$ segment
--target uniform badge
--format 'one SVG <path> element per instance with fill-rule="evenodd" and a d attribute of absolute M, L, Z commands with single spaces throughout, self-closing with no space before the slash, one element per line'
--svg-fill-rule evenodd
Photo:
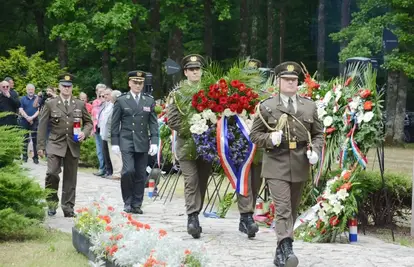
<path fill-rule="evenodd" d="M 256 67 L 257 65 L 257 63 L 252 61 L 251 60 L 248 64 L 249 67 Z"/>
<path fill-rule="evenodd" d="M 150 107 L 145 107 L 144 105 L 143 110 L 143 111 L 148 112 L 150 112 Z"/>
<path fill-rule="evenodd" d="M 195 56 L 191 56 L 190 59 L 191 62 L 196 62 L 197 61 L 197 57 Z"/>
<path fill-rule="evenodd" d="M 64 78 L 65 79 L 63 80 L 70 81 L 70 76 L 66 75 Z"/>
<path fill-rule="evenodd" d="M 287 70 L 290 72 L 294 71 L 294 66 L 292 65 L 287 65 Z"/>

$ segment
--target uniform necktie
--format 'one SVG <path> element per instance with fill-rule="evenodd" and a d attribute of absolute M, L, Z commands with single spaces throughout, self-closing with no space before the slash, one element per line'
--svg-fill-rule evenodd
<path fill-rule="evenodd" d="M 65 105 L 66 113 L 68 110 L 68 100 L 66 100 L 64 101 Z"/>
<path fill-rule="evenodd" d="M 288 104 L 288 112 L 292 114 L 296 113 L 295 112 L 294 106 L 293 105 L 293 101 L 291 97 L 289 97 Z"/>
<path fill-rule="evenodd" d="M 135 97 L 135 100 L 138 106 L 139 103 L 139 96 L 138 93 Z"/>

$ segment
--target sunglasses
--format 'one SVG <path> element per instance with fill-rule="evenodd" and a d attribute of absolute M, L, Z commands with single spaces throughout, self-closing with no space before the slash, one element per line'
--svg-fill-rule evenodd
<path fill-rule="evenodd" d="M 104 98 L 106 96 L 104 95 L 100 95 L 101 98 Z"/>
<path fill-rule="evenodd" d="M 2 86 L 2 88 L 6 89 L 10 87 L 8 86 Z"/>

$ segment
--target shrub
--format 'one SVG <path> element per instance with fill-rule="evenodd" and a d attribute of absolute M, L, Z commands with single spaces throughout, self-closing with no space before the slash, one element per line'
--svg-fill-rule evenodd
<path fill-rule="evenodd" d="M 10 208 L 19 214 L 28 218 L 36 219 L 41 221 L 45 218 L 45 213 L 44 209 L 45 205 L 45 199 L 49 191 L 42 189 L 38 182 L 33 179 L 29 178 L 24 175 L 22 169 L 18 166 L 13 164 L 0 169 L 0 210 Z"/>
<path fill-rule="evenodd" d="M 360 173 L 358 179 L 362 185 L 362 198 L 360 202 L 359 213 L 360 220 L 363 220 L 366 224 L 370 218 L 376 226 L 383 226 L 395 223 L 397 217 L 404 217 L 404 211 L 411 209 L 412 185 L 412 181 L 409 176 L 402 174 L 387 172 L 384 175 L 385 189 L 383 189 L 383 183 L 380 172 L 364 171 Z M 389 204 L 387 208 L 386 194 L 388 194 Z"/>
<path fill-rule="evenodd" d="M 20 240 L 36 238 L 42 236 L 47 230 L 41 225 L 39 220 L 33 219 L 28 218 L 16 212 L 12 208 L 0 209 L 0 241 L 11 240 Z"/>
<path fill-rule="evenodd" d="M 14 126 L 0 126 L 0 168 L 4 166 L 8 165 L 12 163 L 14 159 L 20 158 L 21 152 L 22 154 L 23 146 L 24 136 L 27 131 L 23 130 L 18 127 Z M 0 113 L 1 118 L 9 113 Z"/>
<path fill-rule="evenodd" d="M 98 158 L 96 152 L 95 139 L 94 137 L 90 137 L 81 143 L 80 152 L 80 161 L 83 166 L 89 167 L 93 167 L 98 168 L 99 164 Z"/>

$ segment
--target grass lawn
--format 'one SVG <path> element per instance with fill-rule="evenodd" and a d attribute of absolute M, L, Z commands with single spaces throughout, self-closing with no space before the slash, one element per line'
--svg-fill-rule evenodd
<path fill-rule="evenodd" d="M 72 244 L 71 234 L 61 232 L 54 230 L 49 230 L 47 234 L 39 239 L 22 242 L 17 242 L 13 241 L 0 243 L 0 267 L 8 267 L 12 266 L 19 267 L 85 267 L 89 266 L 87 258 L 77 252 Z"/>

